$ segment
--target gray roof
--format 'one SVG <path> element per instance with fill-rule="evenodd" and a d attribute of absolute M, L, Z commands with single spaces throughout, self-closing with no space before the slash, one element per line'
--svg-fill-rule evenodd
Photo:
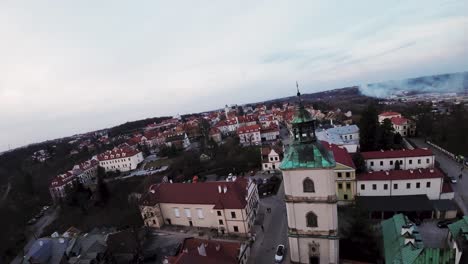
<path fill-rule="evenodd" d="M 63 257 L 68 246 L 70 238 L 61 237 L 53 238 L 46 237 L 36 240 L 29 250 L 24 259 L 26 261 L 32 259 L 36 262 L 41 263 L 46 263 L 50 264 L 61 263 Z M 29 263 L 28 261 L 24 263 Z"/>
<path fill-rule="evenodd" d="M 338 145 L 355 144 L 359 144 L 359 140 L 358 138 L 354 139 L 350 139 L 344 140 L 341 136 L 349 134 L 358 133 L 359 133 L 359 128 L 355 125 L 351 125 L 347 126 L 335 127 L 324 130 L 317 130 L 316 132 L 316 136 L 318 140 L 329 142 L 329 143 Z"/>
<path fill-rule="evenodd" d="M 328 133 L 342 135 L 348 134 L 359 133 L 359 129 L 357 125 L 345 125 L 347 126 L 343 126 L 331 128 L 327 130 Z"/>

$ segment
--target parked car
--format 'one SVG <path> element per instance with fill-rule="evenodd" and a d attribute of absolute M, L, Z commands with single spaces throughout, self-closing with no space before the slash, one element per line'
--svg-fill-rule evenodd
<path fill-rule="evenodd" d="M 447 228 L 449 224 L 451 224 L 456 221 L 458 220 L 456 219 L 444 219 L 446 220 L 442 220 L 437 223 L 437 226 L 440 228 Z"/>
<path fill-rule="evenodd" d="M 275 255 L 275 262 L 278 263 L 282 261 L 284 257 L 285 250 L 285 246 L 281 244 L 277 246 L 277 249 Z"/>
<path fill-rule="evenodd" d="M 410 220 L 417 226 L 421 225 L 422 222 L 421 219 L 420 219 L 417 217 L 410 217 Z"/>
<path fill-rule="evenodd" d="M 456 184 L 457 183 L 457 179 L 454 177 L 450 177 L 450 181 L 452 184 Z"/>
<path fill-rule="evenodd" d="M 37 222 L 37 219 L 35 218 L 30 219 L 27 223 L 27 225 L 32 225 Z"/>

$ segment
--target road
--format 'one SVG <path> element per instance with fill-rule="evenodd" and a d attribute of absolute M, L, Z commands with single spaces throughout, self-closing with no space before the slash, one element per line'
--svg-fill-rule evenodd
<path fill-rule="evenodd" d="M 259 215 L 264 214 L 263 224 L 264 228 L 263 232 L 260 225 L 255 225 L 256 239 L 252 248 L 248 263 L 256 264 L 273 263 L 277 245 L 282 244 L 289 248 L 287 236 L 287 224 L 286 209 L 284 199 L 284 187 L 282 183 L 277 194 L 274 196 L 267 197 L 260 200 L 260 206 Z M 289 252 L 286 250 L 285 258 L 282 263 L 290 263 L 289 258 Z M 271 208 L 271 213 L 266 213 L 266 208 Z"/>
<path fill-rule="evenodd" d="M 28 237 L 28 241 L 23 250 L 11 263 L 12 264 L 18 264 L 22 263 L 23 257 L 29 249 L 33 244 L 36 239 L 40 236 L 44 229 L 46 227 L 55 220 L 56 216 L 57 218 L 58 209 L 54 208 L 49 208 L 49 210 L 45 213 L 43 217 L 42 217 L 33 225 L 25 229 L 25 233 L 26 233 Z M 52 234 L 45 234 L 49 236 Z"/>
<path fill-rule="evenodd" d="M 456 184 L 452 184 L 452 187 L 455 193 L 455 200 L 460 207 L 464 214 L 464 216 L 468 214 L 468 178 L 468 170 L 464 169 L 462 179 L 458 179 L 458 176 L 460 173 L 462 165 L 458 163 L 445 154 L 424 142 L 424 140 L 419 138 L 410 138 L 418 147 L 423 148 L 428 148 L 432 150 L 435 155 L 436 161 L 440 163 L 440 168 L 449 176 L 456 177 L 458 181 Z"/>

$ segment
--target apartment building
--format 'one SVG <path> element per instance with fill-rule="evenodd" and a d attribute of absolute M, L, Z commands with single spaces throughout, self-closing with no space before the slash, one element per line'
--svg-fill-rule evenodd
<path fill-rule="evenodd" d="M 431 150 L 426 148 L 418 148 L 411 150 L 407 149 L 399 150 L 391 150 L 383 151 L 385 150 L 377 151 L 361 152 L 366 164 L 367 169 L 371 171 L 392 170 L 396 168 L 396 163 L 398 162 L 401 170 L 418 169 L 429 168 L 433 168 L 435 163 L 435 157 Z"/>
<path fill-rule="evenodd" d="M 212 182 L 194 183 L 190 184 L 186 183 L 167 183 L 152 185 L 149 191 L 144 195 L 140 201 L 140 211 L 146 226 L 159 228 L 165 225 L 174 225 L 212 228 L 217 229 L 220 234 L 224 233 L 237 234 L 246 236 L 253 225 L 257 213 L 259 198 L 255 182 L 238 177 L 234 182 Z"/>
<path fill-rule="evenodd" d="M 238 128 L 237 131 L 238 137 L 239 135 L 240 143 L 243 145 L 260 145 L 261 143 L 261 135 L 260 130 L 261 132 L 261 127 L 258 125 L 254 125 L 252 126 L 246 126 Z"/>
<path fill-rule="evenodd" d="M 262 170 L 264 171 L 275 170 L 279 169 L 283 156 L 283 151 L 281 147 L 262 147 L 261 149 L 262 161 Z"/>
<path fill-rule="evenodd" d="M 104 168 L 106 172 L 111 171 L 128 171 L 136 169 L 139 163 L 140 163 L 144 160 L 142 152 L 128 147 L 122 148 L 115 148 L 98 155 L 99 165 Z"/>

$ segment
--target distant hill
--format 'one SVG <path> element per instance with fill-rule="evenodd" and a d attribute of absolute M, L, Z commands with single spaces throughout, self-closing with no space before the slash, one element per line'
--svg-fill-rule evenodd
<path fill-rule="evenodd" d="M 440 93 L 447 93 L 468 94 L 468 72 L 462 72 L 460 73 L 455 73 L 435 75 L 401 80 L 396 80 L 363 85 L 359 87 L 360 90 L 364 95 L 381 98 L 386 98 L 397 95 L 408 94 Z"/>

